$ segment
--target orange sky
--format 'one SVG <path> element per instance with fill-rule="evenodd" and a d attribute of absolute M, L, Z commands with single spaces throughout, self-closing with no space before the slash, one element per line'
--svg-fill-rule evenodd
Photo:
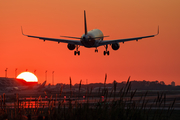
<path fill-rule="evenodd" d="M 171 83 L 171 81 L 175 81 L 176 85 L 180 85 L 180 35 L 180 14 L 180 0 L 112 0 L 114 1 L 106 0 L 48 0 L 1 0 L 0 5 L 0 77 L 5 77 L 5 69 L 8 68 L 8 77 L 14 77 L 16 67 L 18 74 L 28 69 L 31 73 L 35 70 L 40 83 L 42 83 L 45 79 L 45 72 L 47 69 L 48 82 L 52 82 L 52 71 L 55 71 L 54 75 L 55 83 L 69 83 L 69 78 L 71 75 L 73 84 L 78 83 L 82 79 L 83 83 L 86 83 L 86 79 L 88 79 L 88 83 L 103 82 L 105 74 L 106 72 L 108 76 L 107 82 L 111 82 L 115 80 L 119 82 L 127 80 L 130 75 L 132 80 L 164 81 L 167 85 Z M 93 48 L 89 49 L 80 46 L 81 56 L 75 56 L 73 51 L 68 50 L 67 44 L 63 43 L 49 42 L 50 41 L 44 42 L 42 40 L 26 37 L 21 34 L 21 27 L 23 25 L 24 33 L 29 34 L 49 37 L 60 38 L 59 35 L 81 36 L 84 31 L 83 11 L 86 10 L 88 30 L 96 28 L 101 29 L 104 35 L 108 35 L 111 37 L 105 39 L 113 39 L 130 37 L 134 37 L 153 34 L 157 33 L 157 26 L 160 25 L 160 34 L 153 38 L 144 39 L 137 42 L 133 41 L 120 44 L 120 48 L 118 51 L 114 51 L 109 46 L 110 56 L 104 56 L 102 52 L 106 49 L 103 46 L 98 48 L 99 52 L 95 53 Z"/>

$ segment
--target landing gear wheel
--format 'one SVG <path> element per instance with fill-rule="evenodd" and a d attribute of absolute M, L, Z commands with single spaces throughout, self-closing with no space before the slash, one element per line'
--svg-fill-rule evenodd
<path fill-rule="evenodd" d="M 80 55 L 80 51 L 77 51 L 78 55 Z"/>
<path fill-rule="evenodd" d="M 109 51 L 104 51 L 104 55 L 107 55 L 105 54 L 109 55 Z"/>
<path fill-rule="evenodd" d="M 74 55 L 78 54 L 79 55 L 80 55 L 80 51 L 74 51 Z"/>
<path fill-rule="evenodd" d="M 109 55 L 109 51 L 105 52 L 108 54 L 106 55 Z"/>
<path fill-rule="evenodd" d="M 106 51 L 104 51 L 104 55 L 106 55 Z"/>
<path fill-rule="evenodd" d="M 96 50 L 95 48 L 95 52 L 98 52 L 97 48 Z"/>

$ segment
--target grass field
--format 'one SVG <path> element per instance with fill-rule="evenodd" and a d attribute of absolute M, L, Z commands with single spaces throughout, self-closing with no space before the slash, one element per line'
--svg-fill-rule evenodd
<path fill-rule="evenodd" d="M 81 85 L 80 81 L 79 88 L 79 92 L 75 93 L 71 92 L 67 93 L 64 93 L 62 88 L 56 96 L 50 95 L 46 95 L 51 97 L 47 98 L 49 99 L 44 99 L 40 96 L 34 100 L 30 98 L 31 99 L 22 100 L 17 93 L 15 98 L 9 96 L 7 97 L 4 93 L 0 98 L 0 120 L 44 120 L 103 120 L 179 120 L 180 116 L 180 110 L 174 110 L 174 106 L 176 99 L 168 100 L 165 93 L 158 93 L 156 97 L 148 96 L 148 91 L 141 94 L 137 94 L 137 90 L 131 90 L 131 84 L 129 77 L 126 84 L 120 91 L 116 91 L 116 83 L 114 83 L 114 87 L 110 92 L 106 87 L 106 79 L 104 83 L 104 88 L 98 92 L 93 93 L 91 89 L 86 91 L 86 93 L 80 93 Z M 71 97 L 66 100 L 63 96 L 66 95 Z M 87 96 L 82 100 L 82 95 Z M 71 83 L 70 88 L 71 90 Z"/>

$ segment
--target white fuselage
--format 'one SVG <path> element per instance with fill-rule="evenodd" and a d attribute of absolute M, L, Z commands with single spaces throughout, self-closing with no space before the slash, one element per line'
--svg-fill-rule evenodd
<path fill-rule="evenodd" d="M 94 29 L 92 30 L 88 32 L 87 32 L 86 36 L 85 34 L 82 35 L 81 40 L 80 40 L 82 44 L 86 47 L 90 48 L 91 47 L 98 47 L 99 45 L 99 41 L 100 43 L 103 39 L 103 34 L 101 30 L 97 29 Z"/>

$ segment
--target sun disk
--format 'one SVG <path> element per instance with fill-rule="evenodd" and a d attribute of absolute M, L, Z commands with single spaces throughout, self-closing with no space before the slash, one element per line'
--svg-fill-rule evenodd
<path fill-rule="evenodd" d="M 29 72 L 24 72 L 20 73 L 17 77 L 19 79 L 23 79 L 27 82 L 38 82 L 38 79 L 37 78 L 33 73 Z"/>

